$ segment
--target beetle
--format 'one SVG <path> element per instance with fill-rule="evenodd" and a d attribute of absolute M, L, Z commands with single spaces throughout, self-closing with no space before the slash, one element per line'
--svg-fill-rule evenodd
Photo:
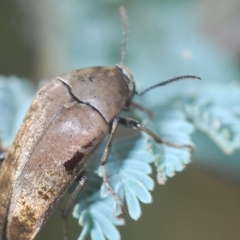
<path fill-rule="evenodd" d="M 111 67 L 93 67 L 85 68 L 61 75 L 55 78 L 42 87 L 36 95 L 12 144 L 9 149 L 1 167 L 0 176 L 0 240 L 28 240 L 34 238 L 61 197 L 73 182 L 87 166 L 103 137 L 109 133 L 109 137 L 100 162 L 103 173 L 103 180 L 107 188 L 124 211 L 121 201 L 108 183 L 105 165 L 115 131 L 118 124 L 144 131 L 154 138 L 157 142 L 180 148 L 185 147 L 192 149 L 190 145 L 178 145 L 164 141 L 151 131 L 132 118 L 121 118 L 118 113 L 132 106 L 145 110 L 131 100 L 135 94 L 141 95 L 151 89 L 185 78 L 200 78 L 196 76 L 189 75 L 177 77 L 154 85 L 141 92 L 136 91 L 133 77 L 130 70 L 123 63 L 126 48 L 127 30 L 127 16 L 123 7 L 120 10 L 123 23 L 123 35 L 121 63 Z"/>

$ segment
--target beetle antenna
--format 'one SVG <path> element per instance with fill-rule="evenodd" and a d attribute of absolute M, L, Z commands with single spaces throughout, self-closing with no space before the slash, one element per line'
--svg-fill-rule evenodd
<path fill-rule="evenodd" d="M 123 65 L 126 53 L 127 42 L 128 38 L 128 19 L 127 15 L 126 10 L 122 5 L 120 8 L 120 12 L 122 24 L 122 36 L 121 53 L 121 59 L 120 64 Z"/>
<path fill-rule="evenodd" d="M 184 76 L 180 76 L 170 79 L 167 80 L 151 86 L 144 90 L 145 91 L 139 92 L 135 91 L 135 94 L 140 95 L 141 95 L 152 89 L 157 87 L 166 85 L 172 82 L 177 81 L 182 79 L 186 79 L 188 78 L 193 79 L 197 79 L 201 80 L 201 78 L 197 76 L 193 75 L 182 75 Z"/>

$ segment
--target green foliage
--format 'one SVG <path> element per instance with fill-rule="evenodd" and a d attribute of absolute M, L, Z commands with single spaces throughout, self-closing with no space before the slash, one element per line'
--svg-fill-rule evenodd
<path fill-rule="evenodd" d="M 153 161 L 153 157 L 147 150 L 147 144 L 142 137 L 139 138 L 133 138 L 117 141 L 113 144 L 107 164 L 108 181 L 120 198 L 123 203 L 125 202 L 129 213 L 132 218 L 136 220 L 141 216 L 141 210 L 139 202 L 150 203 L 152 199 L 149 190 L 153 190 L 154 182 L 149 176 L 151 172 L 151 168 L 149 164 Z M 98 152 L 87 169 L 87 173 L 89 181 L 80 194 L 76 205 L 75 206 L 73 216 L 78 219 L 79 223 L 84 227 L 79 239 L 85 239 L 89 233 L 92 239 L 106 239 L 98 236 L 105 236 L 109 239 L 120 239 L 120 236 L 114 225 L 121 225 L 124 223 L 123 219 L 115 217 L 120 213 L 119 207 L 112 198 L 102 182 L 102 177 L 97 177 L 96 173 L 101 176 L 101 169 L 99 169 L 99 163 L 103 149 L 106 144 L 102 144 L 102 148 Z M 101 185 L 101 195 L 99 191 Z"/>
<path fill-rule="evenodd" d="M 189 145 L 189 147 L 182 148 L 178 148 L 156 143 L 149 135 L 144 134 L 149 142 L 156 159 L 155 161 L 155 165 L 157 169 L 157 180 L 159 184 L 165 184 L 167 178 L 175 175 L 175 172 L 183 170 L 186 164 L 190 162 L 191 155 L 190 152 L 191 150 L 190 145 L 193 149 L 193 143 L 191 142 L 190 135 L 193 131 L 194 127 L 186 118 L 184 113 L 179 110 L 168 105 L 162 106 L 156 106 L 151 109 L 154 114 L 154 122 L 146 121 L 150 127 L 150 129 L 156 129 L 155 132 L 165 141 L 180 145 Z"/>
<path fill-rule="evenodd" d="M 195 97 L 189 98 L 186 97 L 183 102 L 183 108 L 185 112 L 188 117 L 194 124 L 198 129 L 208 135 L 226 154 L 230 154 L 236 150 L 240 148 L 240 110 L 239 106 L 240 98 L 240 88 L 238 84 L 234 83 L 228 83 L 228 85 L 226 86 L 218 84 L 203 84 L 201 88 L 197 92 Z"/>
<path fill-rule="evenodd" d="M 6 146 L 10 145 L 21 123 L 32 100 L 34 94 L 32 90 L 28 81 L 19 78 L 14 76 L 6 77 L 0 75 L 0 136 L 3 143 Z"/>

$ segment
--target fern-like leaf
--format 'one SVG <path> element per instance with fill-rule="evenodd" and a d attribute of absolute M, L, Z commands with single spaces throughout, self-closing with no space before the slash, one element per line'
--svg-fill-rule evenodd
<path fill-rule="evenodd" d="M 194 127 L 186 118 L 183 112 L 179 110 L 168 105 L 169 106 L 157 106 L 151 109 L 154 114 L 154 121 L 145 120 L 145 124 L 151 129 L 154 129 L 156 134 L 163 140 L 175 144 L 194 146 L 189 136 L 194 131 Z M 150 148 L 155 157 L 155 165 L 157 169 L 157 180 L 159 184 L 165 184 L 168 177 L 174 176 L 176 171 L 182 171 L 185 167 L 185 165 L 189 163 L 191 155 L 189 147 L 181 148 L 177 148 L 168 146 L 168 145 L 156 143 L 148 134 L 144 134 L 147 139 Z"/>
<path fill-rule="evenodd" d="M 107 169 L 109 183 L 116 192 L 123 202 L 126 201 L 130 216 L 134 219 L 139 219 L 141 212 L 139 201 L 146 203 L 150 203 L 152 199 L 149 190 L 153 190 L 154 183 L 152 179 L 147 175 L 151 173 L 151 168 L 149 165 L 153 160 L 152 155 L 146 151 L 147 145 L 142 138 L 131 138 L 127 140 L 115 142 L 112 147 L 110 156 L 106 165 Z M 98 169 L 100 158 L 103 151 L 99 150 L 88 169 L 89 181 L 78 197 L 79 201 L 74 210 L 74 217 L 79 219 L 79 223 L 84 227 L 79 239 L 85 239 L 90 234 L 92 239 L 102 239 L 102 237 L 106 237 L 108 239 L 120 239 L 120 236 L 114 225 L 121 225 L 124 223 L 122 219 L 117 218 L 113 213 L 119 213 L 119 209 L 102 182 L 102 178 L 95 175 L 96 171 L 101 176 L 101 169 Z M 102 184 L 101 191 L 102 199 L 99 193 L 93 191 L 99 189 L 101 184 Z M 112 206 L 114 206 L 115 211 L 114 212 Z"/>
<path fill-rule="evenodd" d="M 0 136 L 5 146 L 9 146 L 13 139 L 31 102 L 33 97 L 34 93 L 30 86 L 29 82 L 25 80 L 14 76 L 6 77 L 0 75 L 0 132 Z"/>
<path fill-rule="evenodd" d="M 131 139 L 119 142 L 112 147 L 111 155 L 109 157 L 107 168 L 108 175 L 109 181 L 112 186 L 119 196 L 122 202 L 126 201 L 129 213 L 132 218 L 136 220 L 141 216 L 141 210 L 139 201 L 146 203 L 150 203 L 152 200 L 149 190 L 153 189 L 154 184 L 151 178 L 148 175 L 152 172 L 151 168 L 149 164 L 154 160 L 153 156 L 147 151 L 148 146 L 142 137 L 137 140 Z M 103 184 L 101 190 L 103 195 L 108 193 Z M 116 204 L 115 208 L 117 213 L 119 212 L 118 206 Z"/>
<path fill-rule="evenodd" d="M 240 98 L 240 85 L 233 83 L 229 83 L 227 86 L 214 84 L 207 84 L 203 85 L 199 92 L 197 96 L 193 98 L 186 98 L 183 105 L 185 111 L 190 120 L 191 120 L 198 129 L 206 134 L 227 154 L 231 154 L 236 149 L 240 148 L 240 110 L 239 106 Z"/>

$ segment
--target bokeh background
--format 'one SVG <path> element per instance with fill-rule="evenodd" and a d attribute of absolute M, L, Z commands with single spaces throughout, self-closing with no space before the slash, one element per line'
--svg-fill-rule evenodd
<path fill-rule="evenodd" d="M 238 83 L 240 79 L 240 2 L 236 0 L 225 1 L 221 0 L 147 0 L 128 0 L 123 1 L 117 0 L 88 1 L 78 0 L 40 0 L 36 1 L 24 0 L 0 0 L 0 74 L 6 76 L 13 75 L 30 79 L 37 90 L 40 81 L 49 79 L 71 70 L 90 66 L 103 65 L 114 65 L 120 61 L 120 49 L 122 29 L 118 6 L 123 5 L 127 11 L 129 19 L 129 39 L 125 64 L 131 69 L 139 90 L 161 80 L 184 74 L 193 74 L 202 76 L 204 83 L 209 82 L 227 87 L 230 82 L 234 81 Z M 238 149 L 231 155 L 226 155 L 219 147 L 203 134 L 199 132 L 193 135 L 193 140 L 196 146 L 193 161 L 185 170 L 169 180 L 165 186 L 156 186 L 154 191 L 153 204 L 143 206 L 143 215 L 139 221 L 135 222 L 126 216 L 127 225 L 121 228 L 122 239 L 204 240 L 240 240 L 240 153 Z M 45 226 L 37 239 L 62 239 L 62 228 L 58 211 Z M 77 239 L 80 229 L 75 220 L 71 219 L 69 224 L 71 239 Z M 159 98 L 165 98 L 164 90 L 150 93 L 149 105 Z M 170 85 L 167 89 L 176 88 L 176 85 Z"/>

